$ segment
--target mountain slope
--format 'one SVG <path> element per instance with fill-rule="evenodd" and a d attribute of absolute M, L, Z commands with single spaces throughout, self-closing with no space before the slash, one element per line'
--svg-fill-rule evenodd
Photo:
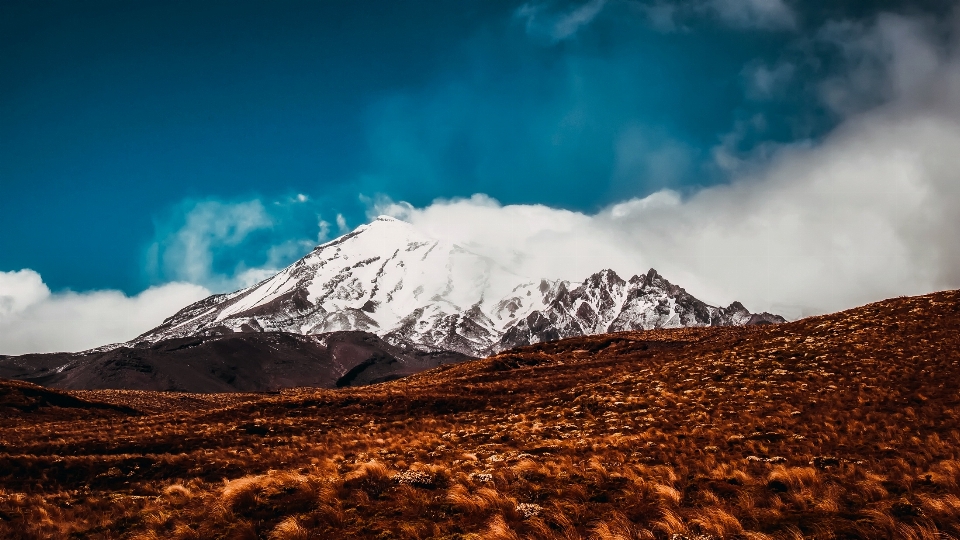
<path fill-rule="evenodd" d="M 383 215 L 371 223 L 314 249 L 311 253 L 269 279 L 234 293 L 211 296 L 184 309 L 156 328 L 133 340 L 133 344 L 202 335 L 221 335 L 239 332 L 286 332 L 311 336 L 345 329 L 373 332 L 394 345 L 414 347 L 426 351 L 453 351 L 479 357 L 518 345 L 609 331 L 696 326 L 737 325 L 784 321 L 781 317 L 768 314 L 753 315 L 737 302 L 726 308 L 710 307 L 652 271 L 625 281 L 610 269 L 598 272 L 580 283 L 523 277 L 513 273 L 495 261 L 447 241 L 434 239 L 407 223 Z"/>

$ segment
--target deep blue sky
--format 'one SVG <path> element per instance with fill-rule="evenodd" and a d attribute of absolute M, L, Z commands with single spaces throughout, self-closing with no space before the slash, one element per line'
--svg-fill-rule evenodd
<path fill-rule="evenodd" d="M 586 212 L 667 186 L 682 190 L 729 180 L 730 172 L 716 165 L 717 147 L 746 155 L 763 143 L 817 139 L 840 120 L 817 99 L 814 85 L 834 68 L 837 52 L 812 38 L 827 20 L 866 20 L 880 10 L 945 12 L 950 2 L 880 2 L 787 2 L 796 17 L 793 24 L 738 23 L 691 0 L 680 3 L 671 28 L 647 8 L 670 3 L 609 0 L 589 23 L 562 37 L 554 24 L 589 3 L 462 1 L 185 2 L 163 1 L 96 2 L 6 1 L 0 8 L 0 270 L 35 269 L 53 289 L 117 288 L 132 293 L 175 276 L 147 265 L 149 247 L 175 233 L 196 204 L 262 201 L 274 224 L 226 248 L 214 263 L 223 268 L 264 264 L 268 247 L 293 238 L 316 238 L 319 218 L 332 223 L 340 213 L 351 228 L 365 221 L 366 198 L 384 196 L 422 206 L 434 199 L 485 193 L 505 203 L 542 203 Z M 757 67 L 791 64 L 793 71 L 764 92 L 750 82 Z M 290 202 L 300 193 L 310 197 L 305 203 Z"/>

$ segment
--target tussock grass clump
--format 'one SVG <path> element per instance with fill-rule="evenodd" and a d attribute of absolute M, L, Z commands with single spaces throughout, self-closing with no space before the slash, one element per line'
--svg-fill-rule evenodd
<path fill-rule="evenodd" d="M 391 486 L 394 475 L 384 464 L 372 460 L 361 465 L 346 475 L 343 484 L 346 489 L 358 489 L 363 491 L 368 495 L 374 497 L 378 497 Z"/>

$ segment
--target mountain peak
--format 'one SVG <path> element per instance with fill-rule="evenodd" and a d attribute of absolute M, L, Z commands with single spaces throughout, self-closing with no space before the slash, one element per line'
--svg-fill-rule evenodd
<path fill-rule="evenodd" d="M 703 304 L 650 269 L 646 275 L 626 282 L 610 269 L 601 270 L 579 282 L 529 279 L 515 274 L 496 261 L 420 231 L 415 225 L 384 214 L 351 232 L 318 247 L 302 259 L 255 286 L 229 294 L 211 297 L 185 309 L 139 339 L 154 342 L 162 339 L 241 332 L 281 331 L 302 334 L 321 334 L 342 330 L 360 330 L 375 333 L 390 343 L 433 351 L 444 350 L 477 356 L 513 346 L 587 333 L 685 326 L 750 323 L 750 312 L 732 312 Z"/>
<path fill-rule="evenodd" d="M 619 286 L 625 285 L 626 283 L 613 269 L 605 269 L 591 275 L 585 280 L 585 284 L 594 287 L 599 287 L 604 284 L 611 284 Z"/>
<path fill-rule="evenodd" d="M 380 230 L 386 228 L 402 230 L 416 230 L 416 227 L 409 223 L 391 216 L 385 215 L 378 215 L 375 219 L 368 223 L 360 226 L 355 229 L 355 232 L 360 232 L 366 230 Z"/>
<path fill-rule="evenodd" d="M 349 242 L 354 245 L 358 242 L 362 244 L 367 244 L 372 240 L 376 242 L 376 246 L 367 246 L 376 249 L 387 244 L 394 244 L 398 247 L 414 241 L 434 241 L 435 239 L 425 234 L 410 223 L 385 215 L 380 215 L 371 222 L 358 226 L 350 232 L 316 247 L 313 252 L 323 251 L 328 248 L 341 247 Z"/>

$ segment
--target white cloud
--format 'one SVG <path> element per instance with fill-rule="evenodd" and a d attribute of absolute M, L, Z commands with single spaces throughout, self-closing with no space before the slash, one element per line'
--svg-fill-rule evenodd
<path fill-rule="evenodd" d="M 29 306 L 41 301 L 50 296 L 50 290 L 43 282 L 39 274 L 28 269 L 11 272 L 0 272 L 0 317 L 21 312 Z"/>
<path fill-rule="evenodd" d="M 847 308 L 884 298 L 960 287 L 960 246 L 955 237 L 960 228 L 960 66 L 956 53 L 933 43 L 917 21 L 884 15 L 874 25 L 849 32 L 836 43 L 862 50 L 865 43 L 884 43 L 869 73 L 872 81 L 886 88 L 883 105 L 853 113 L 822 142 L 770 147 L 763 155 L 735 156 L 728 168 L 737 176 L 731 183 L 704 189 L 685 197 L 668 190 L 617 204 L 591 215 L 533 205 L 501 205 L 483 194 L 461 200 L 438 201 L 423 209 L 385 200 L 376 201 L 375 210 L 401 217 L 437 236 L 448 238 L 504 261 L 522 275 L 578 279 L 607 266 L 626 276 L 654 267 L 704 300 L 725 305 L 737 298 L 751 309 L 776 311 L 791 317 Z M 851 79 L 838 78 L 837 88 L 858 88 L 857 73 L 863 63 L 853 63 Z"/>
<path fill-rule="evenodd" d="M 318 228 L 317 243 L 321 244 L 325 242 L 329 239 L 330 229 L 330 223 L 322 219 L 318 219 Z"/>
<path fill-rule="evenodd" d="M 882 103 L 894 101 L 918 103 L 932 99 L 944 99 L 943 95 L 935 95 L 946 90 L 944 78 L 952 76 L 957 72 L 951 65 L 956 62 L 944 45 L 931 40 L 939 32 L 935 21 L 883 13 L 871 24 L 847 21 L 831 22 L 818 32 L 817 41 L 838 47 L 846 68 L 839 74 L 820 83 L 820 93 L 824 102 L 836 112 L 846 115 L 858 113 Z"/>
<path fill-rule="evenodd" d="M 620 242 L 617 234 L 592 217 L 576 212 L 537 205 L 515 205 L 503 206 L 486 195 L 478 194 L 468 199 L 440 200 L 425 208 L 416 208 L 406 203 L 395 203 L 385 199 L 378 200 L 372 209 L 372 214 L 388 214 L 412 223 L 434 237 L 452 240 L 500 262 L 519 274 L 534 277 L 556 277 L 570 279 L 580 279 L 606 265 L 624 269 L 636 267 L 641 263 L 637 254 L 631 250 L 618 250 Z"/>
<path fill-rule="evenodd" d="M 933 117 L 908 118 L 882 115 L 847 126 L 818 148 L 786 150 L 762 175 L 701 191 L 686 199 L 667 189 L 650 196 L 621 203 L 592 215 L 531 205 L 501 206 L 483 195 L 464 200 L 438 201 L 422 210 L 401 204 L 383 205 L 378 209 L 405 219 L 437 236 L 448 238 L 508 263 L 514 271 L 528 276 L 580 279 L 601 268 L 612 268 L 626 277 L 653 267 L 703 299 L 724 305 L 736 299 L 755 310 L 775 310 L 791 317 L 841 309 L 883 298 L 960 286 L 960 247 L 955 246 L 955 231 L 960 230 L 960 189 L 953 172 L 960 169 L 960 157 L 951 149 L 960 148 L 960 125 Z"/>
<path fill-rule="evenodd" d="M 208 290 L 196 285 L 181 283 L 172 283 L 148 289 L 132 297 L 113 290 L 51 293 L 38 274 L 34 270 L 26 269 L 14 272 L 0 272 L 0 299 L 14 299 L 9 302 L 4 301 L 0 310 L 0 354 L 21 354 L 35 352 L 79 351 L 111 343 L 126 341 L 156 326 L 181 308 L 210 294 Z"/>

